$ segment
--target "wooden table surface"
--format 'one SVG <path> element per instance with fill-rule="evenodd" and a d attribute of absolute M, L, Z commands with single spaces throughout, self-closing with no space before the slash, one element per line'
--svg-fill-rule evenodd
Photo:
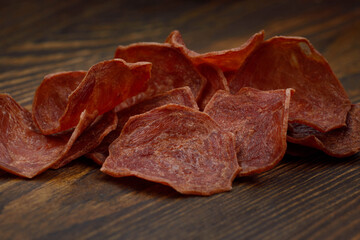
<path fill-rule="evenodd" d="M 81 158 L 58 170 L 49 170 L 31 180 L 22 179 L 0 170 L 0 239 L 219 239 L 360 239 L 360 154 L 342 159 L 334 159 L 321 153 L 308 157 L 296 157 L 285 156 L 281 163 L 272 170 L 254 177 L 240 178 L 235 180 L 232 191 L 208 197 L 183 196 L 168 187 L 131 177 L 116 179 L 101 173 L 98 166 L 85 158 Z M 62 71 L 87 69 L 97 62 L 112 58 L 117 45 L 143 41 L 163 42 L 169 33 L 175 29 L 180 30 L 189 48 L 201 52 L 224 49 L 239 46 L 254 33 L 264 28 L 267 38 L 276 35 L 306 36 L 328 60 L 335 73 L 343 84 L 353 102 L 360 102 L 360 1 L 190 1 L 87 1 L 83 0 L 63 1 L 0 1 L 0 92 L 8 92 L 21 104 L 30 110 L 34 92 L 46 74 Z"/>

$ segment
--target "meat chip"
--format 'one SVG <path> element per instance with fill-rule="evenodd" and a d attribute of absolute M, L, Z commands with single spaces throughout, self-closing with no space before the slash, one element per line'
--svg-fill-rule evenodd
<path fill-rule="evenodd" d="M 65 155 L 79 135 L 82 133 L 85 128 L 84 126 L 88 124 L 86 119 L 82 118 L 74 132 L 56 136 L 45 136 L 37 131 L 32 119 L 31 113 L 19 105 L 7 94 L 0 94 L 0 126 L 2 133 L 0 136 L 0 168 L 16 175 L 24 177 L 31 178 L 47 169 Z"/>
<path fill-rule="evenodd" d="M 118 124 L 116 130 L 107 135 L 101 145 L 92 152 L 86 155 L 100 165 L 102 165 L 106 158 L 109 154 L 108 150 L 109 146 L 120 134 L 123 127 L 130 117 L 133 116 L 144 113 L 155 108 L 168 104 L 176 104 L 185 106 L 190 107 L 197 110 L 199 109 L 190 88 L 186 86 L 181 88 L 174 89 L 141 102 L 131 107 L 122 110 L 116 113 L 119 119 Z"/>
<path fill-rule="evenodd" d="M 350 156 L 359 152 L 360 150 L 360 104 L 354 104 L 348 114 L 347 121 L 347 126 L 343 127 L 324 133 L 318 131 L 310 127 L 303 125 L 294 123 L 289 125 L 288 135 L 287 140 L 290 142 L 301 145 L 318 149 L 322 151 L 331 156 L 340 158 Z"/>
<path fill-rule="evenodd" d="M 146 113 L 131 117 L 124 127 L 119 138 L 110 145 L 110 154 L 100 170 L 115 177 L 136 176 L 151 181 L 168 185 L 183 194 L 189 194 L 208 195 L 231 190 L 233 181 L 239 170 L 234 147 L 234 135 L 223 130 L 206 114 L 184 106 L 169 104 L 152 110 Z"/>
<path fill-rule="evenodd" d="M 52 134 L 64 131 L 77 125 L 81 114 L 86 110 L 88 117 L 93 120 L 98 116 L 113 109 L 117 105 L 126 99 L 146 90 L 146 84 L 150 76 L 151 64 L 143 62 L 133 63 L 127 63 L 119 59 L 104 61 L 92 66 L 80 82 L 84 72 L 72 73 L 63 73 L 47 76 L 37 90 L 35 94 L 33 105 L 33 117 L 34 121 L 43 134 Z"/>
<path fill-rule="evenodd" d="M 148 61 L 152 63 L 151 77 L 149 81 L 149 87 L 145 96 L 141 97 L 136 102 L 140 101 L 147 97 L 162 93 L 172 89 L 187 86 L 189 86 L 196 99 L 198 99 L 206 83 L 206 79 L 198 72 L 192 62 L 183 54 L 169 44 L 151 43 L 136 43 L 126 46 L 120 46 L 116 49 L 115 58 L 121 58 L 128 62 Z"/>
<path fill-rule="evenodd" d="M 237 157 L 239 164 L 242 169 L 239 174 L 243 176 L 262 172 L 271 169 L 281 160 L 285 153 L 286 149 L 286 137 L 290 99 L 293 89 L 266 91 L 262 91 L 250 88 L 242 88 L 235 96 L 223 90 L 219 90 L 213 97 L 205 108 L 204 112 L 208 114 L 226 131 L 232 132 L 235 136 Z"/>
<path fill-rule="evenodd" d="M 175 30 L 167 37 L 166 42 L 172 44 L 176 48 L 180 49 L 183 53 L 189 56 L 196 65 L 203 63 L 209 63 L 213 65 L 218 66 L 222 71 L 227 72 L 232 72 L 238 70 L 245 60 L 250 54 L 255 49 L 263 42 L 264 36 L 264 31 L 261 31 L 255 34 L 245 43 L 239 47 L 226 50 L 210 52 L 202 54 L 197 53 L 188 49 L 185 44 L 179 31 Z"/>
<path fill-rule="evenodd" d="M 79 122 L 73 132 L 68 132 L 54 136 L 47 136 L 40 133 L 33 122 L 31 113 L 19 105 L 8 94 L 0 94 L 0 106 L 1 110 L 0 115 L 0 127 L 2 131 L 0 138 L 0 168 L 13 174 L 23 177 L 31 178 L 41 173 L 51 167 L 58 166 L 57 168 L 84 154 L 97 146 L 108 132 L 115 128 L 117 123 L 117 115 L 113 112 L 107 113 L 96 122 L 89 127 L 91 119 L 86 118 L 86 112 L 81 114 Z"/>
<path fill-rule="evenodd" d="M 218 90 L 224 90 L 229 91 L 229 89 L 227 81 L 221 69 L 216 66 L 206 63 L 205 63 L 198 65 L 197 68 L 202 75 L 207 79 L 207 82 L 203 92 L 200 99 L 199 98 L 198 104 L 201 110 L 203 110 L 211 98 L 215 93 Z"/>
<path fill-rule="evenodd" d="M 229 83 L 230 91 L 234 94 L 243 87 L 251 87 L 263 90 L 267 90 L 291 88 L 296 90 L 291 102 L 289 118 L 289 122 L 304 124 L 323 132 L 329 131 L 333 129 L 345 126 L 346 116 L 351 107 L 351 103 L 343 87 L 339 81 L 335 76 L 326 60 L 317 52 L 307 39 L 299 37 L 274 37 L 262 43 L 248 58 Z"/>
<path fill-rule="evenodd" d="M 45 76 L 43 81 L 38 88 L 36 93 L 34 97 L 33 107 L 34 115 L 34 120 L 41 119 L 38 125 L 45 129 L 52 126 L 47 126 L 48 123 L 52 124 L 54 120 L 59 119 L 65 111 L 68 102 L 68 98 L 71 93 L 75 90 L 86 75 L 86 71 L 73 71 L 71 72 L 61 72 Z"/>

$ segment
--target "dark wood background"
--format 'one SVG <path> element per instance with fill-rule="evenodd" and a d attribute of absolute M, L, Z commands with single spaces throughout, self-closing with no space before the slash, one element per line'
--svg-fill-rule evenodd
<path fill-rule="evenodd" d="M 100 172 L 98 166 L 87 159 L 81 158 L 59 170 L 50 170 L 31 180 L 24 180 L 0 170 L 0 239 L 219 239 L 360 239 L 360 154 L 344 159 L 330 158 L 321 153 L 310 157 L 297 158 L 288 156 L 274 169 L 255 177 L 236 179 L 231 192 L 216 195 L 209 197 L 183 196 L 168 187 L 134 178 L 115 179 Z M 143 41 L 163 41 L 174 28 L 180 30 L 189 48 L 201 52 L 239 46 L 254 33 L 262 29 L 266 31 L 267 38 L 276 35 L 293 35 L 307 37 L 326 58 L 345 87 L 353 102 L 360 102 L 360 1 L 264 1 L 145 1 L 88 1 L 84 0 L 62 1 L 6 1 L 0 0 L 0 91 L 9 93 L 24 106 L 30 109 L 34 91 L 46 74 L 60 71 L 85 70 L 97 62 L 112 58 L 117 45 Z"/>

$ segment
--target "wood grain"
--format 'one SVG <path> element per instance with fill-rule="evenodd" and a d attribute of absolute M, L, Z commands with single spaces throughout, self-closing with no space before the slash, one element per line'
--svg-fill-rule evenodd
<path fill-rule="evenodd" d="M 58 170 L 50 170 L 31 180 L 24 180 L 0 170 L 0 239 L 234 239 L 360 239 L 360 154 L 339 160 L 320 153 L 310 157 L 300 158 L 286 156 L 276 168 L 256 177 L 236 179 L 231 192 L 205 197 L 183 196 L 168 187 L 134 178 L 115 179 L 100 172 L 98 166 L 84 157 Z M 140 41 L 163 41 L 174 28 L 180 30 L 189 48 L 201 52 L 239 46 L 254 33 L 264 28 L 267 38 L 276 35 L 298 35 L 307 37 L 327 59 L 346 89 L 353 102 L 360 102 L 360 1 L 249 1 L 86 1 L 82 0 L 66 1 L 0 1 L 0 92 L 8 92 L 20 103 L 30 109 L 34 92 L 46 74 L 62 71 L 85 70 L 97 62 L 112 58 L 117 45 L 124 45 Z"/>

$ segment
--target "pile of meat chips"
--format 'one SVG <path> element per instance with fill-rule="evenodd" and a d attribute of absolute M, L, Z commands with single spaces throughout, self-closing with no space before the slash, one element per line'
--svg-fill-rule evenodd
<path fill-rule="evenodd" d="M 137 43 L 118 47 L 115 52 L 115 58 L 95 64 L 87 71 L 63 72 L 47 75 L 36 91 L 31 112 L 21 107 L 9 94 L 0 94 L 0 168 L 21 177 L 32 178 L 50 168 L 57 169 L 83 155 L 101 165 L 101 171 L 115 177 L 134 176 L 167 185 L 183 194 L 209 195 L 231 190 L 234 178 L 262 173 L 276 166 L 287 151 L 291 154 L 301 154 L 304 149 L 316 149 L 340 159 L 360 152 L 360 105 L 351 103 L 343 87 L 332 71 L 328 63 L 305 38 L 277 36 L 264 41 L 264 31 L 257 32 L 245 43 L 237 48 L 200 54 L 187 48 L 179 32 L 174 30 L 163 43 Z"/>

